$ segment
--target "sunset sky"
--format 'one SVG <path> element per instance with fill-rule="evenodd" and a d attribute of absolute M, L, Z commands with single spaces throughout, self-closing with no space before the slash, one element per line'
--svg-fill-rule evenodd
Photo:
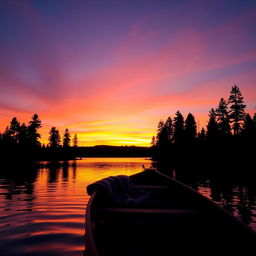
<path fill-rule="evenodd" d="M 231 88 L 235 83 L 241 90 L 247 106 L 246 111 L 252 114 L 256 109 L 256 1 L 219 0 L 214 1 L 132 0 L 73 0 L 30 0 L 0 0 L 0 131 L 2 132 L 15 115 L 19 121 L 27 123 L 33 114 L 37 112 L 44 125 L 40 132 L 43 136 L 42 141 L 46 143 L 51 126 L 56 126 L 62 133 L 67 126 L 73 134 L 78 133 L 79 145 L 150 145 L 151 139 L 155 132 L 159 120 L 172 116 L 179 109 L 185 117 L 191 111 L 200 122 L 200 127 L 205 126 L 210 108 L 216 107 L 221 97 L 228 98 Z"/>

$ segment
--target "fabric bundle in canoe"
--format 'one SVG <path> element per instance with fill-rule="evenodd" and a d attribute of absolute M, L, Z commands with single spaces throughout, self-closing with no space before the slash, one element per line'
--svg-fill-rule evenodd
<path fill-rule="evenodd" d="M 137 204 L 149 197 L 150 193 L 150 192 L 142 189 L 136 188 L 133 184 L 128 176 L 124 175 L 120 175 L 116 176 L 111 176 L 98 181 L 87 186 L 87 193 L 91 196 L 94 192 L 98 192 L 103 194 L 111 199 L 112 201 L 121 205 L 128 205 Z"/>

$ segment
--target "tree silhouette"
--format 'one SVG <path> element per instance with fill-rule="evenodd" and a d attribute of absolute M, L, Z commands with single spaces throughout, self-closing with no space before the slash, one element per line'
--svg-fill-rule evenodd
<path fill-rule="evenodd" d="M 49 139 L 49 146 L 52 148 L 56 148 L 60 147 L 60 143 L 61 141 L 59 131 L 55 128 L 57 127 L 52 127 L 49 133 L 50 134 Z"/>
<path fill-rule="evenodd" d="M 73 138 L 73 146 L 75 149 L 78 145 L 78 138 L 76 133 Z"/>
<path fill-rule="evenodd" d="M 209 120 L 207 126 L 207 138 L 209 141 L 213 141 L 217 138 L 218 134 L 218 125 L 216 119 L 216 114 L 214 109 L 212 108 L 209 112 Z"/>
<path fill-rule="evenodd" d="M 65 148 L 70 147 L 71 136 L 68 129 L 66 128 L 64 133 L 63 136 L 63 147 Z"/>
<path fill-rule="evenodd" d="M 161 132 L 164 126 L 164 121 L 162 120 L 160 120 L 157 127 L 157 131 L 158 133 Z"/>
<path fill-rule="evenodd" d="M 181 113 L 179 112 L 181 111 L 177 111 L 175 114 L 173 125 L 174 127 L 173 139 L 176 144 L 179 143 L 181 143 L 183 141 L 184 131 L 184 119 Z"/>
<path fill-rule="evenodd" d="M 256 125 L 253 120 L 249 114 L 246 114 L 246 116 L 244 122 L 242 131 L 242 135 L 246 137 L 248 139 L 255 139 L 256 135 Z"/>
<path fill-rule="evenodd" d="M 207 159 L 212 154 L 226 155 L 226 158 L 229 159 L 230 164 L 236 163 L 230 159 L 229 150 L 236 146 L 236 151 L 240 150 L 239 154 L 243 157 L 250 155 L 250 151 L 244 150 L 249 141 L 250 144 L 256 142 L 256 112 L 252 119 L 249 114 L 245 115 L 245 105 L 239 88 L 235 84 L 232 89 L 228 102 L 223 98 L 220 99 L 218 106 L 216 110 L 212 108 L 209 112 L 209 118 L 206 131 L 203 127 L 197 135 L 197 127 L 195 119 L 193 115 L 189 113 L 185 121 L 180 111 L 177 111 L 173 120 L 169 117 L 166 122 L 161 120 L 158 124 L 156 139 L 153 137 L 152 149 L 153 158 L 166 161 L 171 157 L 175 165 L 181 160 L 181 155 L 191 159 L 197 154 Z M 232 123 L 233 133 L 230 125 L 231 121 Z M 230 110 L 229 112 L 228 106 L 230 106 Z M 238 134 L 242 135 L 237 137 Z"/>
<path fill-rule="evenodd" d="M 172 134 L 172 121 L 171 117 L 168 117 L 166 121 L 167 122 L 164 122 L 161 120 L 158 125 L 157 138 L 157 142 L 155 143 L 159 146 L 166 146 L 171 144 Z"/>
<path fill-rule="evenodd" d="M 240 124 L 245 118 L 245 112 L 244 110 L 246 106 L 244 103 L 242 94 L 241 93 L 239 88 L 235 85 L 234 85 L 231 90 L 229 99 L 228 103 L 231 104 L 230 109 L 230 115 L 231 123 L 233 123 L 233 126 L 232 126 L 234 133 L 234 135 L 238 135 L 241 129 L 241 124 Z"/>
<path fill-rule="evenodd" d="M 166 121 L 164 125 L 166 130 L 166 134 L 168 143 L 171 143 L 173 134 L 173 126 L 171 117 L 169 116 Z"/>
<path fill-rule="evenodd" d="M 20 128 L 20 123 L 15 116 L 11 121 L 10 123 L 10 127 L 8 131 L 8 134 L 11 138 L 13 142 L 18 143 L 18 136 Z"/>
<path fill-rule="evenodd" d="M 218 124 L 219 134 L 222 136 L 226 136 L 226 135 L 230 136 L 231 134 L 231 128 L 229 122 L 230 122 L 229 118 L 228 107 L 228 103 L 222 98 L 221 97 L 218 107 L 215 112 L 217 118 Z"/>
<path fill-rule="evenodd" d="M 156 146 L 156 140 L 155 136 L 153 136 L 151 142 L 151 146 Z"/>
<path fill-rule="evenodd" d="M 11 138 L 9 126 L 8 125 L 5 129 L 3 135 L 2 133 L 2 138 L 5 142 L 10 141 L 11 141 Z"/>
<path fill-rule="evenodd" d="M 197 128 L 196 123 L 194 116 L 190 113 L 189 113 L 185 121 L 184 136 L 184 138 L 187 144 L 188 142 L 189 144 L 194 142 L 196 138 L 196 132 Z"/>
<path fill-rule="evenodd" d="M 164 126 L 164 121 L 162 120 L 160 120 L 157 127 L 156 143 L 159 147 L 162 143 L 163 139 L 162 140 L 163 135 L 161 134 L 163 134 Z"/>
<path fill-rule="evenodd" d="M 198 140 L 200 143 L 204 143 L 206 140 L 206 132 L 204 128 L 202 128 L 198 135 Z"/>
<path fill-rule="evenodd" d="M 66 149 L 70 147 L 71 137 L 68 129 L 66 129 L 63 138 L 63 149 L 59 147 L 61 147 L 61 139 L 60 134 L 56 127 L 52 127 L 49 133 L 49 144 L 46 146 L 41 144 L 39 140 L 41 137 L 37 130 L 42 127 L 42 123 L 37 114 L 34 114 L 28 124 L 27 126 L 25 123 L 20 124 L 16 117 L 12 118 L 9 127 L 8 125 L 3 133 L 0 132 L 0 154 L 2 157 L 2 159 L 11 160 L 14 154 L 17 159 L 24 161 L 31 160 L 46 160 L 73 159 L 78 152 L 78 150 Z M 78 145 L 78 140 L 76 134 L 73 141 L 76 148 Z"/>
<path fill-rule="evenodd" d="M 37 114 L 35 114 L 32 116 L 32 120 L 29 123 L 28 130 L 28 134 L 29 142 L 32 147 L 38 147 L 40 146 L 40 142 L 37 140 L 42 137 L 40 135 L 37 131 L 38 129 L 42 127 L 42 123 Z"/>
<path fill-rule="evenodd" d="M 18 143 L 23 146 L 27 146 L 28 140 L 28 129 L 26 125 L 24 124 L 26 123 L 22 123 L 22 124 L 19 129 L 18 138 Z"/>
<path fill-rule="evenodd" d="M 253 120 L 255 127 L 256 125 L 256 113 L 254 113 Z"/>
<path fill-rule="evenodd" d="M 254 136 L 253 137 L 255 141 L 256 139 L 256 113 L 254 113 L 252 120 L 253 120 L 254 130 Z"/>

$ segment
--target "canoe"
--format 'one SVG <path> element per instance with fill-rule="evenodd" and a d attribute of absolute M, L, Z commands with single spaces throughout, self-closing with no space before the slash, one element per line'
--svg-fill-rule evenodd
<path fill-rule="evenodd" d="M 124 256 L 128 255 L 132 256 L 136 255 L 140 256 L 156 255 L 189 255 L 193 254 L 198 255 L 230 255 L 240 253 L 243 255 L 250 255 L 256 244 L 255 232 L 215 203 L 180 182 L 169 177 L 153 169 L 148 169 L 137 174 L 130 176 L 130 180 L 136 189 L 148 193 L 145 199 L 137 203 L 125 205 L 119 204 L 110 200 L 102 193 L 98 191 L 93 192 L 88 203 L 86 213 L 86 233 L 85 237 L 86 255 L 91 256 Z"/>

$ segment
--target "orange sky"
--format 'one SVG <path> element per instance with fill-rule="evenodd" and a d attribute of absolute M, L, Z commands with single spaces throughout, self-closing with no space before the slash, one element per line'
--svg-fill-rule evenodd
<path fill-rule="evenodd" d="M 98 5 L 84 1 L 79 1 L 75 4 L 67 1 L 53 5 L 46 3 L 26 1 L 7 1 L 0 9 L 3 21 L 0 25 L 2 36 L 0 44 L 0 128 L 2 132 L 14 115 L 22 122 L 27 122 L 34 113 L 38 114 L 43 124 L 41 131 L 43 143 L 47 143 L 50 127 L 55 126 L 63 133 L 65 128 L 69 128 L 72 134 L 78 133 L 79 145 L 142 145 L 149 146 L 160 118 L 166 120 L 169 115 L 173 118 L 176 111 L 180 110 L 185 117 L 190 112 L 194 114 L 201 127 L 205 126 L 210 108 L 216 108 L 221 97 L 228 99 L 231 88 L 235 83 L 240 87 L 247 106 L 246 112 L 254 114 L 256 104 L 256 6 L 253 2 L 243 3 L 236 1 L 231 5 L 223 2 L 205 3 L 205 1 L 179 1 L 178 3 L 153 1 L 147 4 L 142 1 L 133 1 L 131 5 L 121 4 L 117 5 L 110 1 L 108 5 Z"/>

